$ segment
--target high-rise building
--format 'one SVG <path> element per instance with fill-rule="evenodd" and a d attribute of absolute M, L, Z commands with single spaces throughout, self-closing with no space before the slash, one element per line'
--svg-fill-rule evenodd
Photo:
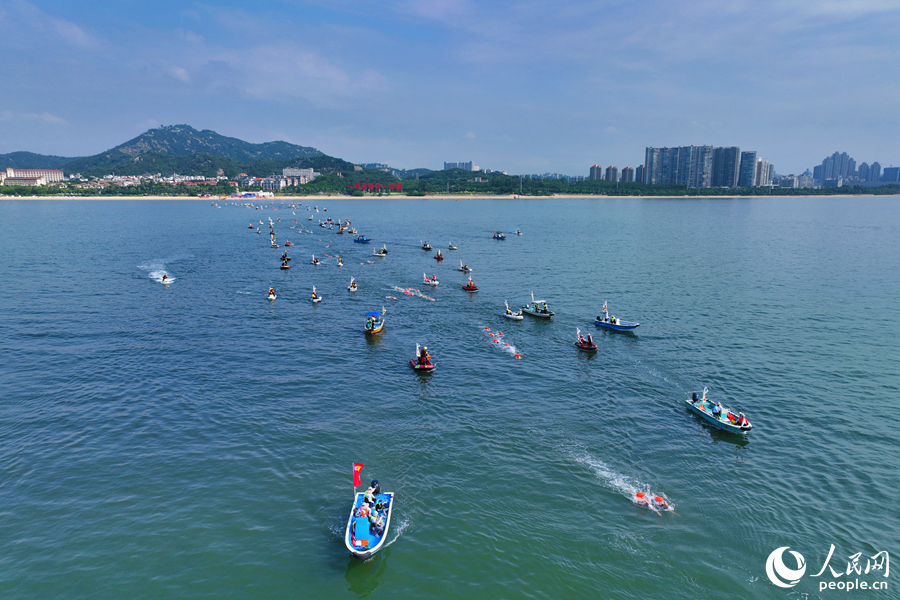
<path fill-rule="evenodd" d="M 473 171 L 473 161 L 466 162 L 458 162 L 452 163 L 444 162 L 444 170 L 457 169 L 461 169 L 467 171 Z"/>
<path fill-rule="evenodd" d="M 713 146 L 688 146 L 672 148 L 647 148 L 645 155 L 645 164 L 642 172 L 643 182 L 664 185 L 685 185 L 689 187 L 709 187 L 711 182 L 714 151 Z"/>
<path fill-rule="evenodd" d="M 820 184 L 824 179 L 823 173 L 824 169 L 824 165 L 818 165 L 813 168 L 813 177 L 814 181 Z"/>
<path fill-rule="evenodd" d="M 691 171 L 688 183 L 690 187 L 701 188 L 708 188 L 711 184 L 712 169 L 714 150 L 713 146 L 696 146 L 691 148 Z"/>
<path fill-rule="evenodd" d="M 757 152 L 753 151 L 746 151 L 741 153 L 741 163 L 739 183 L 739 187 L 754 187 L 758 185 L 757 181 Z"/>
<path fill-rule="evenodd" d="M 888 167 L 883 170 L 883 174 L 881 178 L 881 181 L 889 183 L 900 183 L 900 167 Z"/>
<path fill-rule="evenodd" d="M 621 172 L 620 181 L 625 182 L 635 182 L 635 172 L 633 168 L 629 167 L 624 167 Z"/>
<path fill-rule="evenodd" d="M 857 175 L 860 181 L 868 181 L 869 175 L 869 166 L 865 161 L 858 166 Z"/>
<path fill-rule="evenodd" d="M 635 182 L 644 183 L 644 177 L 645 169 L 643 164 L 637 167 L 635 171 Z"/>
<path fill-rule="evenodd" d="M 828 180 L 840 178 L 847 179 L 856 173 L 856 162 L 846 152 L 840 153 L 835 151 L 830 157 L 826 157 L 822 163 L 822 168 L 821 177 L 818 181 L 821 183 Z"/>
<path fill-rule="evenodd" d="M 739 147 L 723 147 L 714 149 L 713 158 L 711 187 L 736 187 L 739 181 L 741 156 Z"/>
<path fill-rule="evenodd" d="M 602 166 L 598 165 L 594 165 L 590 167 L 590 174 L 589 179 L 593 181 L 603 180 Z"/>
<path fill-rule="evenodd" d="M 881 165 L 876 161 L 871 164 L 869 168 L 869 181 L 880 181 L 881 177 Z"/>
<path fill-rule="evenodd" d="M 606 181 L 618 181 L 618 168 L 615 166 L 608 166 L 606 170 Z"/>
<path fill-rule="evenodd" d="M 772 181 L 773 169 L 772 165 L 765 160 L 766 159 L 758 158 L 755 164 L 756 167 L 755 172 L 756 186 L 762 187 L 770 185 Z"/>

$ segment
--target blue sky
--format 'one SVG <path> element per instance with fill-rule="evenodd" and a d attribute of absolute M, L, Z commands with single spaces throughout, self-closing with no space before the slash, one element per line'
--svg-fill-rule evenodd
<path fill-rule="evenodd" d="M 355 0 L 223 2 L 96 0 L 89 2 L 0 0 L 0 153 L 21 150 L 69 156 L 96 154 L 158 125 L 183 123 L 254 142 L 281 140 L 313 147 L 353 162 L 383 162 L 399 168 L 441 168 L 443 161 L 473 160 L 477 165 L 517 173 L 587 174 L 591 164 L 636 166 L 643 161 L 644 147 L 700 144 L 735 145 L 769 159 L 780 173 L 801 173 L 838 149 L 861 161 L 900 166 L 900 0 L 600 1 Z"/>

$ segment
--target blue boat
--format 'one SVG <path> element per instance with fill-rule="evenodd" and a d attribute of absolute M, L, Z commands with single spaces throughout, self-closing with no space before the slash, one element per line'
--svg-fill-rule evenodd
<path fill-rule="evenodd" d="M 384 308 L 380 312 L 374 311 L 366 313 L 365 330 L 366 334 L 380 334 L 383 330 L 385 322 L 384 315 L 386 311 Z"/>
<path fill-rule="evenodd" d="M 506 235 L 504 233 L 500 232 L 494 232 L 493 237 L 493 239 L 498 240 L 504 240 L 506 239 Z"/>
<path fill-rule="evenodd" d="M 368 243 L 372 240 L 363 235 L 359 235 L 354 240 L 355 243 Z"/>
<path fill-rule="evenodd" d="M 619 331 L 628 331 L 636 329 L 639 325 L 639 323 L 635 322 L 624 321 L 616 317 L 609 315 L 607 308 L 607 303 L 605 302 L 602 309 L 605 315 L 595 317 L 595 325 L 599 327 Z"/>
<path fill-rule="evenodd" d="M 691 392 L 691 397 L 686 402 L 688 409 L 708 423 L 715 427 L 732 433 L 745 434 L 750 432 L 752 425 L 742 412 L 735 412 L 707 399 L 708 387 L 701 392 Z M 718 406 L 718 411 L 714 410 Z"/>
<path fill-rule="evenodd" d="M 354 503 L 348 521 L 345 536 L 345 545 L 354 557 L 361 560 L 367 560 L 385 545 L 389 529 L 393 504 L 394 492 L 374 494 L 375 503 L 374 507 L 364 502 L 365 493 L 360 492 L 355 495 Z"/>

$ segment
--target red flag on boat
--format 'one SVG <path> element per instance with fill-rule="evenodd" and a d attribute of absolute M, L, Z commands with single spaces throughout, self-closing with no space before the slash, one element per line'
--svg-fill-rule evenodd
<path fill-rule="evenodd" d="M 361 486 L 360 472 L 365 465 L 361 463 L 353 463 L 353 484 L 356 488 L 356 486 Z"/>

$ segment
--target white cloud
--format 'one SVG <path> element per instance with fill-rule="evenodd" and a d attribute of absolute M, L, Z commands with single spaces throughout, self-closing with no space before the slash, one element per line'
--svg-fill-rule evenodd
<path fill-rule="evenodd" d="M 183 82 L 188 83 L 190 82 L 190 76 L 187 70 L 181 67 L 171 67 L 168 72 L 176 79 Z"/>
<path fill-rule="evenodd" d="M 465 138 L 468 139 L 475 139 L 476 137 L 475 133 L 471 131 L 470 131 L 465 134 Z"/>

